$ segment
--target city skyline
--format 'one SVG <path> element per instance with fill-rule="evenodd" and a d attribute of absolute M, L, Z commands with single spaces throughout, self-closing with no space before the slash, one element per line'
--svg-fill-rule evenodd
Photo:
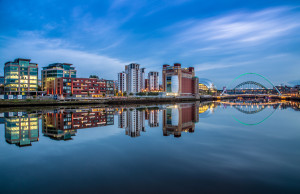
<path fill-rule="evenodd" d="M 255 72 L 266 76 L 276 85 L 293 81 L 299 80 L 300 61 L 299 52 L 299 28 L 300 4 L 294 1 L 264 1 L 259 4 L 255 1 L 241 3 L 233 1 L 226 1 L 202 2 L 190 0 L 183 0 L 155 2 L 139 1 L 134 3 L 124 0 L 122 1 L 89 1 L 83 5 L 80 1 L 69 1 L 48 3 L 35 1 L 17 1 L 13 2 L 1 1 L 1 17 L 0 22 L 2 26 L 0 40 L 1 44 L 0 75 L 3 75 L 4 63 L 15 58 L 28 58 L 37 63 L 40 69 L 52 63 L 72 63 L 78 71 L 78 77 L 87 77 L 92 74 L 105 78 L 110 77 L 117 81 L 117 74 L 123 70 L 125 65 L 132 63 L 137 63 L 146 68 L 146 72 L 155 71 L 161 73 L 163 64 L 181 63 L 183 67 L 195 66 L 195 75 L 200 78 L 207 78 L 213 81 L 219 89 L 230 82 L 234 77 L 246 72 Z"/>

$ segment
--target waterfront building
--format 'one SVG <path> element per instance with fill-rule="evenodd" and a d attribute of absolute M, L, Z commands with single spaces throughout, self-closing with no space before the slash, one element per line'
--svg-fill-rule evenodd
<path fill-rule="evenodd" d="M 0 76 L 0 86 L 4 85 L 4 79 L 5 81 L 4 77 L 5 76 Z"/>
<path fill-rule="evenodd" d="M 181 64 L 179 63 L 175 63 L 174 66 L 167 65 L 163 65 L 163 70 L 162 74 L 163 81 L 162 79 L 163 85 L 163 91 L 167 93 L 167 95 L 182 96 L 194 96 L 198 94 L 198 79 L 195 75 L 194 69 L 193 67 L 185 68 L 181 68 Z"/>
<path fill-rule="evenodd" d="M 198 109 L 199 105 L 197 104 L 179 104 L 171 106 L 170 106 L 163 110 L 163 135 L 165 136 L 174 135 L 174 137 L 181 137 L 182 132 L 186 132 L 193 133 L 195 129 L 195 123 L 200 121 L 199 120 Z"/>
<path fill-rule="evenodd" d="M 206 94 L 212 94 L 216 92 L 217 92 L 216 86 L 213 83 L 213 82 L 207 79 L 201 78 L 203 79 L 199 79 L 199 93 Z"/>
<path fill-rule="evenodd" d="M 4 94 L 4 76 L 0 76 L 0 95 L 3 94 Z"/>
<path fill-rule="evenodd" d="M 123 93 L 127 91 L 127 75 L 124 71 L 119 73 L 118 74 L 118 91 L 119 93 Z"/>
<path fill-rule="evenodd" d="M 66 77 L 69 78 L 76 78 L 76 72 L 75 67 L 70 67 L 74 64 L 64 63 L 55 63 L 51 64 L 47 65 L 49 66 L 43 67 L 42 74 L 42 89 L 43 91 L 47 91 L 48 86 L 47 83 L 51 83 L 47 81 L 49 81 L 53 80 L 56 78 Z"/>
<path fill-rule="evenodd" d="M 11 112 L 4 118 L 5 126 L 5 136 L 6 142 L 20 146 L 30 146 L 31 142 L 35 142 L 39 140 L 39 134 L 38 115 L 36 114 L 28 114 L 21 112 L 13 113 L 15 112 Z"/>
<path fill-rule="evenodd" d="M 141 89 L 139 90 L 144 91 L 145 91 L 145 68 L 141 68 L 141 80 L 140 78 L 141 85 Z"/>
<path fill-rule="evenodd" d="M 127 93 L 132 93 L 134 94 L 142 91 L 142 81 L 143 77 L 142 75 L 142 71 L 145 71 L 145 69 L 141 70 L 140 67 L 140 65 L 136 63 L 132 63 L 130 64 L 125 66 L 125 72 L 127 76 L 127 87 L 126 89 Z"/>
<path fill-rule="evenodd" d="M 115 86 L 114 88 L 115 85 L 113 80 L 105 80 L 106 86 L 106 96 L 114 96 Z"/>
<path fill-rule="evenodd" d="M 61 95 L 65 97 L 67 96 L 82 97 L 101 97 L 105 96 L 106 92 L 106 81 L 104 80 L 100 80 L 96 78 L 70 78 L 60 77 L 62 78 L 57 78 L 53 80 L 48 81 L 47 86 L 47 94 Z"/>
<path fill-rule="evenodd" d="M 157 72 L 152 72 L 154 71 L 148 73 L 149 85 L 149 91 L 159 91 L 159 73 Z"/>
<path fill-rule="evenodd" d="M 145 79 L 145 91 L 149 91 L 149 79 Z"/>
<path fill-rule="evenodd" d="M 10 95 L 37 95 L 38 87 L 38 64 L 34 63 L 30 63 L 31 59 L 23 59 L 20 58 L 16 59 L 12 62 L 7 62 L 5 63 L 4 72 L 4 88 L 5 94 Z"/>

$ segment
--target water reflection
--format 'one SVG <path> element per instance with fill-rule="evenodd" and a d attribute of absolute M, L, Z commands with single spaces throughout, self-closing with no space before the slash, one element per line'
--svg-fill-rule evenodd
<path fill-rule="evenodd" d="M 5 124 L 5 138 L 7 143 L 11 144 L 15 144 L 19 146 L 30 146 L 31 142 L 35 142 L 39 140 L 39 134 L 38 115 L 36 114 L 29 114 L 22 112 L 10 112 L 8 113 L 2 113 L 3 119 L 4 117 L 3 121 Z"/>
<path fill-rule="evenodd" d="M 89 108 L 87 109 L 66 109 L 54 110 L 53 112 L 49 112 L 43 115 L 43 120 L 42 125 L 43 133 L 44 135 L 56 140 L 68 140 L 72 139 L 72 136 L 75 136 L 77 132 L 77 129 L 91 128 L 95 127 L 99 127 L 109 125 L 114 125 L 114 109 L 108 108 Z"/>
<path fill-rule="evenodd" d="M 187 132 L 192 133 L 195 131 L 195 123 L 199 121 L 199 117 L 198 115 L 199 109 L 199 105 L 200 104 L 197 103 L 193 104 L 180 104 L 172 106 L 170 106 L 163 110 L 163 135 L 165 136 L 174 135 L 174 137 L 181 137 L 181 133 L 183 132 Z"/>
<path fill-rule="evenodd" d="M 217 108 L 226 109 L 231 108 L 232 118 L 240 123 L 248 125 L 256 125 L 261 123 L 268 118 L 278 109 L 286 109 L 290 108 L 297 111 L 300 111 L 300 104 L 297 102 L 273 101 L 262 99 L 251 100 L 247 99 L 239 99 L 225 102 L 185 103 L 181 103 L 174 105 L 166 105 L 142 107 L 137 108 L 131 107 L 105 108 L 94 107 L 80 108 L 62 108 L 49 111 L 43 111 L 31 113 L 21 112 L 10 112 L 0 113 L 0 123 L 5 124 L 5 139 L 7 143 L 22 146 L 33 145 L 30 143 L 39 141 L 39 118 L 41 118 L 42 124 L 42 134 L 47 137 L 54 140 L 72 140 L 77 133 L 79 129 L 94 128 L 104 127 L 115 124 L 114 119 L 117 114 L 117 128 L 124 129 L 124 134 L 130 137 L 138 137 L 146 132 L 146 127 L 154 128 L 161 127 L 163 137 L 164 136 L 182 137 L 182 133 L 192 133 L 196 130 L 195 125 L 199 122 L 199 118 L 205 119 L 213 115 Z"/>

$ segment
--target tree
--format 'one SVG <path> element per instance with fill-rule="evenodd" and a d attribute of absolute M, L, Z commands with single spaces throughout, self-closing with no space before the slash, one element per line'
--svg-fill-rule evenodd
<path fill-rule="evenodd" d="M 95 78 L 99 79 L 100 78 L 96 75 L 90 75 L 89 78 Z"/>
<path fill-rule="evenodd" d="M 124 91 L 123 96 L 127 96 L 127 92 L 125 92 Z"/>
<path fill-rule="evenodd" d="M 129 96 L 132 96 L 133 94 L 134 93 L 130 93 Z"/>

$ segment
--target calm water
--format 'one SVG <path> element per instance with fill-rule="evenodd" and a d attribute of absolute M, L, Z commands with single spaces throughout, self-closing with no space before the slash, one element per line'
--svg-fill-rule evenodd
<path fill-rule="evenodd" d="M 0 172 L 1 176 L 0 185 L 1 193 L 131 193 L 205 193 L 209 192 L 236 193 L 300 193 L 300 104 L 288 102 L 252 102 L 245 100 L 241 101 L 218 103 L 188 103 L 172 105 L 163 105 L 134 108 L 130 107 L 106 108 L 91 107 L 71 108 L 63 108 L 51 110 L 24 112 L 10 112 L 0 113 Z"/>

